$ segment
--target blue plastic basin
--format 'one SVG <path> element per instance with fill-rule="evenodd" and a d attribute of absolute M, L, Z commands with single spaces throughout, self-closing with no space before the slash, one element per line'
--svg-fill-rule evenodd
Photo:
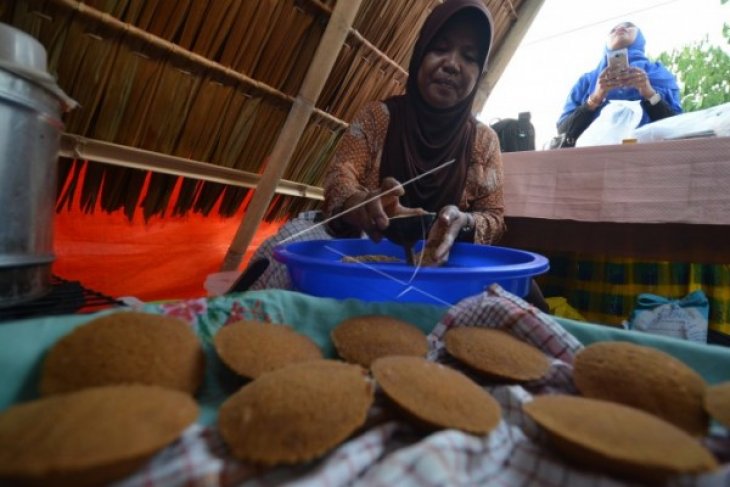
<path fill-rule="evenodd" d="M 404 263 L 342 263 L 343 256 L 384 255 L 405 259 L 405 253 L 402 247 L 385 240 L 377 244 L 368 239 L 334 239 L 330 240 L 314 240 L 291 243 L 275 247 L 274 258 L 286 265 L 295 290 L 315 296 L 337 298 L 356 298 L 367 301 L 384 301 L 415 302 L 448 305 L 456 303 L 466 297 L 479 293 L 495 282 L 508 291 L 519 296 L 524 296 L 529 292 L 531 278 L 549 270 L 549 260 L 541 255 L 512 248 L 461 243 L 456 243 L 451 250 L 448 263 L 442 267 L 422 267 L 418 269 Z"/>

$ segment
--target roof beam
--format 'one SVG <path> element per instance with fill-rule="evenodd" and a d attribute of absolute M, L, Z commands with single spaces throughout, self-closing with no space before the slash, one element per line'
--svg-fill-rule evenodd
<path fill-rule="evenodd" d="M 338 1 L 333 10 L 317 49 L 301 86 L 272 150 L 270 158 L 241 223 L 227 252 L 221 267 L 221 271 L 231 271 L 237 269 L 274 195 L 278 182 L 289 164 L 295 149 L 314 109 L 315 104 L 321 93 L 350 30 L 362 0 Z"/>
<path fill-rule="evenodd" d="M 256 188 L 261 179 L 261 175 L 204 162 L 107 142 L 67 133 L 63 133 L 61 139 L 59 155 L 65 157 L 160 173 L 252 189 Z M 303 197 L 318 200 L 324 200 L 324 193 L 322 188 L 287 180 L 279 180 L 274 193 L 290 196 Z"/>
<path fill-rule="evenodd" d="M 517 15 L 517 19 L 508 32 L 498 51 L 492 56 L 489 62 L 487 72 L 480 82 L 473 105 L 473 111 L 477 113 L 481 112 L 488 98 L 507 66 L 544 3 L 544 0 L 524 0 L 520 6 Z"/>

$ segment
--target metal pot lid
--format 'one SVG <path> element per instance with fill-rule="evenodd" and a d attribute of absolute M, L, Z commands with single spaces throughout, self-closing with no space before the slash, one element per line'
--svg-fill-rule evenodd
<path fill-rule="evenodd" d="M 30 35 L 8 24 L 0 23 L 0 68 L 41 86 L 49 91 L 59 99 L 65 111 L 74 108 L 79 104 L 67 95 L 57 84 L 55 80 L 47 70 L 47 57 L 45 49 L 39 41 Z"/>
<path fill-rule="evenodd" d="M 36 39 L 30 35 L 8 24 L 0 23 L 0 60 L 20 66 L 30 70 L 47 73 L 47 61 L 46 52 L 42 44 Z"/>

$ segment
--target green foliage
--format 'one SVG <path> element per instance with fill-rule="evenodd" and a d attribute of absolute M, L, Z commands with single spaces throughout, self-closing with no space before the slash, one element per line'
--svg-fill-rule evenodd
<path fill-rule="evenodd" d="M 677 76 L 681 91 L 681 103 L 684 111 L 690 112 L 718 105 L 730 101 L 730 55 L 727 48 L 709 44 L 706 37 L 704 40 L 676 49 L 669 53 L 663 52 L 658 58 L 667 68 Z M 723 36 L 730 47 L 730 25 L 724 23 L 723 30 Z M 721 0 L 725 3 L 729 0 Z"/>

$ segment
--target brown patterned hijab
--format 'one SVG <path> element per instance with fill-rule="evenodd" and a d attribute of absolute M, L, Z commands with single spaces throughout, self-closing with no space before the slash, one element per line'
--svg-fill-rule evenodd
<path fill-rule="evenodd" d="M 384 144 L 379 178 L 393 177 L 400 182 L 404 182 L 426 171 L 452 159 L 456 159 L 455 163 L 405 186 L 406 193 L 401 199 L 403 206 L 422 207 L 429 211 L 438 211 L 448 204 L 458 204 L 465 187 L 467 171 L 473 147 L 477 123 L 470 111 L 479 83 L 466 98 L 454 106 L 446 109 L 436 109 L 425 102 L 420 94 L 417 79 L 417 74 L 427 49 L 442 27 L 454 16 L 461 13 L 471 15 L 483 21 L 484 27 L 481 31 L 483 38 L 480 43 L 484 48 L 480 54 L 480 71 L 484 72 L 493 36 L 491 15 L 481 0 L 449 0 L 433 9 L 425 22 L 414 47 L 409 67 L 409 75 L 405 94 L 389 98 L 385 102 L 390 113 L 390 120 Z"/>

